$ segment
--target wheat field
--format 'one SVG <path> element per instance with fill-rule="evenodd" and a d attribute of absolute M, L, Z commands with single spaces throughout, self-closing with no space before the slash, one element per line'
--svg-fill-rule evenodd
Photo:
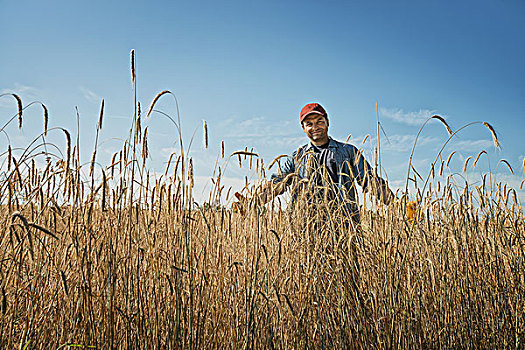
<path fill-rule="evenodd" d="M 523 211 L 514 190 L 484 175 L 479 186 L 458 183 L 448 178 L 442 184 L 436 178 L 449 163 L 438 156 L 419 194 L 420 203 L 407 214 L 407 200 L 402 195 L 385 209 L 367 195 L 361 209 L 361 227 L 345 227 L 343 215 L 329 203 L 312 203 L 302 199 L 293 211 L 277 206 L 261 206 L 252 201 L 241 215 L 222 202 L 227 189 L 221 183 L 221 170 L 216 171 L 209 205 L 195 205 L 193 190 L 193 159 L 182 149 L 169 160 L 165 175 L 153 181 L 147 166 L 147 129 L 141 129 L 141 120 L 151 115 L 156 101 L 173 94 L 164 90 L 154 100 L 145 116 L 136 104 L 133 126 L 121 150 L 113 155 L 111 163 L 96 168 L 96 146 L 90 163 L 81 164 L 77 145 L 66 129 L 47 129 L 47 110 L 44 105 L 45 133 L 63 134 L 67 146 L 59 152 L 41 154 L 42 144 L 32 144 L 21 150 L 6 148 L 0 159 L 4 173 L 0 183 L 2 235 L 0 242 L 0 279 L 1 283 L 0 348 L 8 349 L 131 348 L 135 349 L 272 348 L 282 349 L 315 348 L 391 349 L 396 348 L 500 348 L 521 349 L 525 347 L 525 227 Z M 233 155 L 246 165 L 257 157 L 246 150 Z M 18 95 L 14 95 L 20 112 L 7 122 L 22 122 L 24 106 Z M 259 187 L 248 185 L 244 191 L 253 194 Z M 102 103 L 99 124 L 101 129 L 104 107 Z"/>

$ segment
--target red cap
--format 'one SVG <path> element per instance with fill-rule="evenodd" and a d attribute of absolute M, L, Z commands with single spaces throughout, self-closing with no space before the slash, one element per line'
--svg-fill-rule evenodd
<path fill-rule="evenodd" d="M 300 122 L 302 123 L 304 119 L 308 116 L 312 114 L 316 114 L 321 115 L 327 118 L 328 118 L 327 112 L 325 110 L 320 104 L 316 103 L 311 103 L 306 105 L 302 108 L 302 109 L 300 113 Z"/>

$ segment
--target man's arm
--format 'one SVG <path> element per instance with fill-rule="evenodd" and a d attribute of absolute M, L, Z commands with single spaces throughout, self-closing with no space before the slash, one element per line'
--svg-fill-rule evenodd
<path fill-rule="evenodd" d="M 279 195 L 284 193 L 289 185 L 292 181 L 290 174 L 294 174 L 295 170 L 295 165 L 292 157 L 288 157 L 282 167 L 279 163 L 279 172 L 272 175 L 269 180 L 257 189 L 253 198 L 258 205 L 263 205 L 269 202 Z M 235 194 L 238 201 L 235 207 L 241 212 L 248 206 L 249 199 L 237 192 Z"/>
<path fill-rule="evenodd" d="M 385 180 L 375 174 L 370 165 L 365 159 L 362 153 L 354 147 L 351 153 L 351 168 L 354 176 L 365 192 L 370 191 L 370 186 L 372 186 L 372 194 L 376 196 L 382 203 L 386 205 L 390 204 L 395 196 Z"/>
<path fill-rule="evenodd" d="M 258 189 L 255 196 L 257 199 L 259 205 L 263 205 L 269 202 L 286 191 L 287 185 L 284 181 L 275 183 L 271 181 L 268 181 Z"/>

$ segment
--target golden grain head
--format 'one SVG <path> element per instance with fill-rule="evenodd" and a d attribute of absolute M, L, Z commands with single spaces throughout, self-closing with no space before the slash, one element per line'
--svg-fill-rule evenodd
<path fill-rule="evenodd" d="M 8 163 L 7 168 L 8 166 L 8 170 L 9 172 L 11 168 L 12 156 L 12 149 L 10 143 L 8 146 Z"/>
<path fill-rule="evenodd" d="M 451 152 L 447 159 L 446 164 L 447 168 L 448 167 L 453 155 L 457 152 L 456 151 L 452 151 L 454 152 Z"/>
<path fill-rule="evenodd" d="M 136 77 L 135 62 L 135 51 L 133 48 L 130 53 L 130 57 L 131 61 L 130 63 L 131 67 L 132 83 L 135 84 Z"/>
<path fill-rule="evenodd" d="M 498 140 L 497 135 L 493 127 L 487 122 L 483 122 L 483 125 L 488 128 L 491 134 L 495 148 L 499 148 L 500 145 Z"/>
<path fill-rule="evenodd" d="M 104 110 L 104 99 L 102 99 L 101 104 L 99 115 L 98 125 L 97 126 L 98 130 L 100 130 L 102 129 L 102 125 Z"/>
<path fill-rule="evenodd" d="M 446 121 L 445 120 L 445 119 L 438 115 L 433 115 L 431 118 L 438 120 L 444 125 L 449 135 L 452 135 L 453 133 L 450 127 Z"/>
<path fill-rule="evenodd" d="M 472 156 L 469 156 L 466 160 L 464 164 L 463 171 L 464 173 L 466 170 L 469 162 L 472 158 Z"/>
<path fill-rule="evenodd" d="M 236 151 L 231 154 L 231 156 L 238 155 L 240 157 L 242 155 L 246 157 L 247 156 L 253 156 L 258 157 L 258 154 L 253 152 L 249 152 L 246 150 L 242 151 Z"/>
<path fill-rule="evenodd" d="M 96 147 L 92 154 L 92 158 L 90 164 L 90 176 L 93 176 L 94 171 L 94 167 L 96 158 L 96 154 L 97 152 Z"/>
<path fill-rule="evenodd" d="M 204 146 L 206 150 L 208 147 L 208 130 L 206 120 L 204 120 L 203 123 L 203 134 Z"/>
<path fill-rule="evenodd" d="M 69 133 L 66 129 L 60 129 L 64 132 L 66 139 L 66 144 L 67 142 L 66 148 L 66 152 L 67 160 L 65 165 L 67 169 L 68 166 L 69 167 L 71 156 L 72 156 L 71 151 L 71 137 Z"/>
<path fill-rule="evenodd" d="M 170 94 L 172 93 L 168 90 L 165 90 L 157 94 L 150 105 L 150 106 L 147 113 L 146 118 L 148 118 L 152 112 L 155 105 L 159 99 L 159 98 L 165 94 Z"/>
<path fill-rule="evenodd" d="M 44 135 L 47 136 L 48 126 L 48 120 L 49 116 L 47 107 L 43 104 L 41 104 L 42 108 L 43 108 L 44 116 Z"/>
<path fill-rule="evenodd" d="M 145 161 L 148 156 L 148 150 L 147 139 L 148 127 L 146 127 L 144 131 L 144 133 L 142 143 L 142 154 L 143 162 L 145 162 Z"/>
<path fill-rule="evenodd" d="M 476 165 L 479 159 L 482 154 L 486 154 L 488 153 L 484 150 L 480 151 L 482 152 L 479 152 L 473 164 L 473 167 L 476 167 Z"/>
<path fill-rule="evenodd" d="M 105 211 L 106 205 L 107 187 L 107 179 L 104 170 L 102 170 L 103 181 L 102 182 L 102 198 L 101 207 L 102 211 Z"/>
<path fill-rule="evenodd" d="M 134 141 L 136 144 L 140 142 L 140 138 L 142 134 L 141 117 L 142 116 L 138 115 L 137 116 L 135 124 L 135 131 L 134 136 L 135 134 Z"/>
<path fill-rule="evenodd" d="M 348 225 L 338 205 L 333 207 L 326 196 L 317 204 L 306 194 L 297 195 L 294 209 L 287 211 L 288 197 L 276 197 L 274 205 L 262 206 L 256 199 L 264 192 L 253 184 L 252 171 L 232 187 L 225 184 L 232 164 L 227 161 L 219 165 L 208 200 L 198 207 L 193 188 L 198 158 L 171 152 L 164 175 L 138 166 L 140 154 L 147 158 L 147 127 L 134 146 L 129 139 L 111 158 L 111 178 L 107 166 L 100 166 L 96 178 L 72 148 L 70 135 L 64 128 L 72 165 L 64 178 L 54 161 L 42 172 L 38 153 L 23 155 L 24 149 L 9 145 L 4 154 L 4 167 L 11 168 L 0 181 L 3 197 L 0 219 L 6 225 L 0 246 L 4 259 L 0 291 L 1 332 L 3 349 L 19 347 L 34 338 L 34 331 L 28 332 L 28 316 L 41 344 L 112 344 L 114 348 L 124 348 L 136 343 L 145 349 L 160 344 L 229 344 L 234 348 L 247 345 L 277 348 L 326 347 L 326 338 L 335 349 L 351 343 L 377 349 L 396 332 L 393 347 L 400 344 L 413 349 L 425 343 L 441 349 L 454 344 L 481 344 L 487 324 L 516 324 L 516 312 L 508 300 L 521 300 L 514 273 L 499 273 L 507 266 L 521 266 L 523 237 L 509 233 L 525 231 L 521 208 L 515 190 L 485 174 L 479 182 L 452 170 L 444 188 L 439 180 L 428 182 L 427 190 L 417 189 L 385 209 L 367 201 L 360 207 L 361 235 Z M 521 319 L 515 327 L 502 327 L 492 340 L 495 348 L 503 348 L 518 339 Z M 264 172 L 263 160 L 249 147 L 231 154 L 241 160 L 246 157 Z M 321 325 L 304 316 L 304 332 L 297 332 L 297 321 L 306 309 L 322 315 Z M 356 312 L 356 286 L 367 299 L 371 312 Z M 472 332 L 449 332 L 441 338 L 444 317 L 460 329 L 472 328 Z M 292 190 L 308 183 L 292 173 L 282 177 Z M 242 318 L 248 308 L 258 311 L 253 323 Z M 419 182 L 421 178 L 410 162 L 410 181 Z M 175 334 L 163 330 L 178 323 L 185 330 Z M 425 325 L 423 330 L 411 326 L 415 314 Z M 466 160 L 465 165 L 478 163 L 484 151 Z M 242 190 L 249 205 L 242 205 L 234 192 Z M 396 295 L 395 305 L 376 309 Z M 140 104 L 136 105 L 136 127 L 140 128 Z M 414 282 L 421 297 L 414 304 Z M 363 194 L 365 202 L 374 189 L 373 185 Z M 166 175 L 176 157 L 172 178 Z M 483 307 L 490 294 L 492 310 Z M 467 321 L 471 318 L 487 320 L 486 324 Z M 341 327 L 341 321 L 352 323 L 352 329 Z M 194 316 L 205 315 L 202 321 L 190 322 Z M 446 164 L 440 155 L 440 176 Z M 414 313 L 398 311 L 413 305 Z M 134 327 L 136 320 L 154 320 Z M 437 177 L 437 160 L 430 171 Z M 440 276 L 454 276 L 443 284 Z M 57 145 L 48 154 L 60 154 Z M 113 177 L 118 162 L 122 171 Z M 37 305 L 54 305 L 53 311 Z M 504 243 L 494 246 L 494 236 Z M 484 254 L 470 254 L 481 247 Z M 391 320 L 388 327 L 374 327 Z M 90 164 L 95 165 L 96 146 Z M 65 168 L 65 155 L 58 161 Z M 491 268 L 478 269 L 491 261 Z M 408 196 L 420 199 L 409 203 Z M 448 167 L 454 151 L 446 161 Z M 222 141 L 220 154 L 225 155 Z M 207 134 L 206 121 L 202 131 Z"/>
<path fill-rule="evenodd" d="M 503 159 L 501 159 L 500 162 L 504 163 L 508 168 L 512 175 L 514 174 L 513 170 L 511 166 L 508 162 L 507 160 Z"/>
<path fill-rule="evenodd" d="M 16 94 L 13 93 L 12 95 L 16 100 L 17 101 L 18 115 L 19 128 L 23 127 L 22 126 L 23 105 L 21 98 Z"/>
<path fill-rule="evenodd" d="M 193 180 L 193 175 L 194 177 L 193 170 L 193 158 L 191 158 L 189 159 L 188 172 L 188 180 Z"/>
<path fill-rule="evenodd" d="M 280 161 L 281 158 L 286 157 L 288 156 L 286 154 L 282 154 L 278 156 L 279 157 L 274 158 L 274 160 L 269 164 L 268 169 L 269 170 L 272 168 L 275 163 Z"/>

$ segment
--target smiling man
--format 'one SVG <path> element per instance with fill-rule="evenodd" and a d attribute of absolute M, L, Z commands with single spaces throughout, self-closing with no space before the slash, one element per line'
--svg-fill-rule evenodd
<path fill-rule="evenodd" d="M 328 136 L 329 120 L 326 110 L 319 103 L 310 103 L 302 108 L 300 114 L 300 124 L 310 142 L 300 147 L 280 165 L 278 172 L 272 175 L 267 183 L 258 190 L 253 203 L 260 205 L 266 203 L 290 188 L 292 199 L 290 214 L 296 217 L 303 227 L 299 228 L 302 237 L 309 237 L 310 242 L 321 240 L 323 261 L 329 261 L 330 271 L 337 271 L 333 258 L 335 253 L 341 258 L 342 266 L 341 274 L 338 280 L 351 282 L 343 285 L 354 287 L 346 292 L 358 293 L 357 283 L 359 279 L 358 244 L 361 235 L 360 220 L 356 183 L 360 185 L 364 191 L 370 191 L 386 205 L 395 197 L 385 181 L 376 175 L 369 164 L 355 146 L 337 141 Z M 234 203 L 234 209 L 243 213 L 250 201 L 238 193 L 235 193 L 239 202 Z"/>
<path fill-rule="evenodd" d="M 279 171 L 271 176 L 269 182 L 259 191 L 258 198 L 259 205 L 266 203 L 278 195 L 282 194 L 287 188 L 292 187 L 292 205 L 302 193 L 306 195 L 308 202 L 321 202 L 332 204 L 327 207 L 341 210 L 345 217 L 353 219 L 347 223 L 359 224 L 359 208 L 357 200 L 356 182 L 366 191 L 371 190 L 384 204 L 388 204 L 394 197 L 386 182 L 375 174 L 369 164 L 355 146 L 337 141 L 328 136 L 329 120 L 326 110 L 318 103 L 309 103 L 300 110 L 300 123 L 305 134 L 311 141 L 298 149 L 280 165 Z"/>

